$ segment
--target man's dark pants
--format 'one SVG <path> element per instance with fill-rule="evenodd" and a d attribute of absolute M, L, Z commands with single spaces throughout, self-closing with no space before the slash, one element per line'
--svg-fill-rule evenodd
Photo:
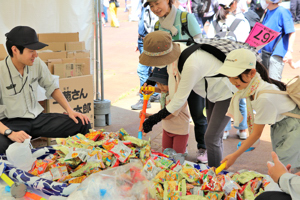
<path fill-rule="evenodd" d="M 2 123 L 14 131 L 19 131 L 23 130 L 32 137 L 32 139 L 39 137 L 58 138 L 64 138 L 75 135 L 79 133 L 85 134 L 88 133 L 91 127 L 90 123 L 83 125 L 80 119 L 77 117 L 78 123 L 77 125 L 68 115 L 56 113 L 42 113 L 34 119 L 22 118 L 16 118 L 10 119 L 6 118 L 1 120 Z M 0 133 L 0 154 L 5 153 L 5 152 L 9 145 L 13 143 L 10 139 Z"/>

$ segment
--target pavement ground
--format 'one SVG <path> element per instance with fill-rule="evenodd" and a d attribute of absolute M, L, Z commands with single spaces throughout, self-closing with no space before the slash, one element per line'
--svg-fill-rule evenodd
<path fill-rule="evenodd" d="M 95 127 L 95 129 L 104 129 L 107 131 L 117 131 L 122 127 L 130 134 L 137 137 L 140 120 L 138 116 L 140 111 L 131 110 L 131 106 L 138 101 L 139 79 L 137 71 L 139 52 L 135 50 L 137 45 L 138 29 L 138 22 L 134 21 L 129 22 L 129 13 L 124 11 L 125 9 L 124 2 L 121 0 L 117 15 L 120 22 L 120 28 L 110 27 L 110 15 L 108 24 L 102 29 L 103 63 L 103 72 L 104 76 L 103 81 L 104 93 L 103 98 L 111 101 L 111 125 L 103 127 Z M 234 165 L 230 167 L 228 171 L 234 172 L 243 169 L 255 170 L 261 173 L 267 174 L 267 161 L 271 161 L 271 155 L 272 147 L 270 141 L 270 129 L 267 124 L 263 132 L 260 143 L 254 151 L 245 153 L 237 159 Z M 153 150 L 161 151 L 162 128 L 160 123 L 152 128 L 154 129 L 143 139 L 151 139 L 151 146 Z M 223 156 L 233 153 L 236 149 L 237 144 L 241 141 L 236 134 L 236 129 L 232 127 L 228 139 L 224 140 L 224 149 Z M 190 123 L 190 133 L 188 143 L 188 155 L 186 159 L 190 161 L 196 161 L 196 152 L 197 148 L 194 133 L 193 123 Z M 286 82 L 293 77 L 300 74 L 300 69 L 293 69 L 285 65 L 282 81 Z M 300 60 L 300 25 L 296 25 L 297 35 L 294 47 L 294 61 Z M 150 113 L 155 113 L 160 110 L 160 103 L 151 103 L 151 108 L 146 111 Z"/>

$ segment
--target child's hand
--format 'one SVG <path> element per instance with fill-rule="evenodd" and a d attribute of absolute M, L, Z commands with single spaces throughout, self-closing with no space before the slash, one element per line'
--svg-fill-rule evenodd
<path fill-rule="evenodd" d="M 143 113 L 145 116 L 145 118 L 149 118 L 147 117 L 151 116 L 151 114 L 143 112 L 144 111 L 140 111 L 139 116 L 139 118 L 141 118 Z"/>
<path fill-rule="evenodd" d="M 221 163 L 225 163 L 223 162 L 227 161 L 226 165 L 225 170 L 227 169 L 232 165 L 233 165 L 237 158 L 235 154 L 233 154 L 235 153 L 231 154 L 225 157 L 221 162 Z"/>

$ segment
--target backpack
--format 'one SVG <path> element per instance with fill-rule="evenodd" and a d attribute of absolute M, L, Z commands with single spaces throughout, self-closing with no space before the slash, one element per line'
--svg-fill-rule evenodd
<path fill-rule="evenodd" d="M 243 19 L 236 18 L 232 23 L 229 28 L 227 27 L 225 23 L 224 23 L 222 27 L 219 24 L 217 20 L 214 20 L 213 22 L 213 26 L 216 32 L 216 33 L 215 37 L 221 39 L 229 39 L 235 41 L 237 41 L 236 36 L 234 33 L 235 30 L 239 24 L 242 20 Z"/>
<path fill-rule="evenodd" d="M 297 105 L 299 109 L 300 107 L 300 79 L 299 75 L 297 75 L 286 84 L 286 91 L 268 90 L 263 90 L 259 92 L 258 91 L 257 97 L 263 93 L 267 93 L 280 94 L 288 95 Z M 284 115 L 300 119 L 300 115 L 288 112 L 284 113 L 281 113 Z M 296 80 L 296 81 L 292 83 L 291 83 L 295 78 Z"/>
<path fill-rule="evenodd" d="M 187 20 L 188 16 L 188 12 L 182 11 L 181 14 L 180 18 L 181 20 L 181 31 L 182 35 L 183 35 L 187 34 L 192 40 L 193 38 L 189 32 L 188 27 L 187 21 L 189 20 Z M 159 20 L 155 23 L 154 30 L 155 31 L 159 30 Z"/>
<path fill-rule="evenodd" d="M 178 63 L 178 71 L 181 73 L 183 69 L 184 64 L 188 57 L 197 50 L 200 49 L 201 49 L 213 55 L 219 60 L 222 62 L 224 62 L 226 57 L 225 53 L 222 52 L 222 51 L 215 47 L 211 45 L 207 44 L 200 44 L 195 42 L 184 40 L 177 40 L 173 42 L 187 42 L 187 44 L 192 43 L 194 44 L 183 50 L 179 58 Z M 225 75 L 221 74 L 216 74 L 218 75 L 204 77 L 205 83 L 205 88 L 206 96 L 207 98 L 207 93 L 208 83 L 206 79 L 207 78 L 213 78 L 222 77 L 226 77 Z"/>

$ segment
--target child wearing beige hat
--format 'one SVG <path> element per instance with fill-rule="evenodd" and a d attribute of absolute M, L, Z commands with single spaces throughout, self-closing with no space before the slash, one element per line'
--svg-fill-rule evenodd
<path fill-rule="evenodd" d="M 263 65 L 256 61 L 256 57 L 251 51 L 244 49 L 238 49 L 230 52 L 227 56 L 223 65 L 217 72 L 226 75 L 230 81 L 238 90 L 234 95 L 231 100 L 227 115 L 232 117 L 236 126 L 242 119 L 239 109 L 239 99 L 246 98 L 247 102 L 247 122 L 250 135 L 242 144 L 238 150 L 222 159 L 222 163 L 227 160 L 226 169 L 230 167 L 240 155 L 253 145 L 259 139 L 266 124 L 271 124 L 271 138 L 273 149 L 277 154 L 281 162 L 286 165 L 291 164 L 292 168 L 300 166 L 300 153 L 299 148 L 300 134 L 300 119 L 287 116 L 284 113 L 288 112 L 300 115 L 300 109 L 292 99 L 288 95 L 275 93 L 271 93 L 269 92 L 285 91 L 287 86 L 283 83 L 269 78 L 266 68 Z M 257 111 L 254 118 L 253 110 Z"/>
<path fill-rule="evenodd" d="M 144 51 L 140 56 L 140 63 L 146 65 L 161 68 L 167 66 L 169 77 L 168 83 L 169 89 L 170 101 L 168 105 L 157 113 L 149 117 L 143 124 L 143 131 L 147 133 L 152 130 L 152 127 L 170 114 L 175 112 L 184 105 L 192 91 L 198 95 L 206 99 L 208 126 L 204 137 L 207 150 L 208 164 L 210 166 L 219 166 L 222 159 L 223 145 L 222 137 L 224 129 L 230 118 L 225 115 L 233 92 L 237 90 L 232 85 L 226 77 L 216 77 L 207 79 L 208 86 L 206 94 L 205 89 L 205 77 L 215 75 L 217 71 L 223 63 L 211 54 L 203 50 L 197 50 L 186 60 L 181 73 L 178 70 L 177 63 L 182 51 L 187 48 L 186 44 L 173 42 L 170 34 L 163 31 L 155 31 L 147 35 L 144 40 Z"/>

